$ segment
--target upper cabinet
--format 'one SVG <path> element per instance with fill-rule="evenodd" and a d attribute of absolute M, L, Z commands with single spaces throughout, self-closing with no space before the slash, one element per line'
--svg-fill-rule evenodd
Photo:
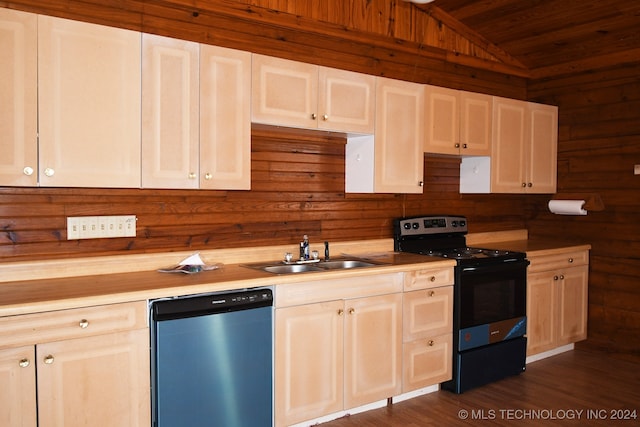
<path fill-rule="evenodd" d="M 460 187 L 461 193 L 555 193 L 557 184 L 557 157 L 558 107 L 497 97 L 493 99 L 493 139 L 490 157 L 463 157 L 461 165 Z"/>
<path fill-rule="evenodd" d="M 0 159 L 0 185 L 15 186 L 37 186 L 37 19 L 38 15 L 1 8 L 0 13 L 0 50 L 3 54 L 3 59 L 0 64 L 0 99 L 0 151 L 2 155 Z"/>
<path fill-rule="evenodd" d="M 40 186 L 125 187 L 140 187 L 140 173 L 141 36 L 138 32 L 46 16 L 38 16 L 38 82 Z"/>
<path fill-rule="evenodd" d="M 368 75 L 254 54 L 252 65 L 252 83 L 253 87 L 252 108 L 252 121 L 267 124 L 365 134 L 371 134 L 374 130 L 375 77 Z"/>
<path fill-rule="evenodd" d="M 556 189 L 557 135 L 557 107 L 502 98 L 495 98 L 494 105 L 494 132 L 495 138 L 492 150 L 491 181 L 491 191 L 495 193 L 554 193 Z"/>
<path fill-rule="evenodd" d="M 249 190 L 251 183 L 251 54 L 247 52 L 201 44 L 200 72 L 200 189 Z"/>
<path fill-rule="evenodd" d="M 199 162 L 199 45 L 196 43 L 148 34 L 143 34 L 142 44 L 142 186 L 149 188 L 198 188 Z"/>
<path fill-rule="evenodd" d="M 492 96 L 427 85 L 425 85 L 425 144 L 424 151 L 428 153 L 459 155 L 490 155 L 492 132 L 491 126 L 492 120 Z"/>
<path fill-rule="evenodd" d="M 245 52 L 152 35 L 143 34 L 142 149 L 142 187 L 154 188 L 250 189 L 250 93 L 251 53 Z"/>
<path fill-rule="evenodd" d="M 377 79 L 374 166 L 375 170 L 374 188 L 375 192 L 392 193 L 423 193 L 423 178 L 424 158 L 423 151 L 424 129 L 424 86 L 419 84 L 383 78 Z"/>

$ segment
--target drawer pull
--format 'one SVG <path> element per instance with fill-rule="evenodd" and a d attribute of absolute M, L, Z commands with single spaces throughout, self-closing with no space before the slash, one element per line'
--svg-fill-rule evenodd
<path fill-rule="evenodd" d="M 86 329 L 89 325 L 89 321 L 85 319 L 82 319 L 79 323 L 79 327 L 83 329 Z"/>
<path fill-rule="evenodd" d="M 435 282 L 436 280 L 436 276 L 430 276 L 429 280 L 432 282 Z"/>
<path fill-rule="evenodd" d="M 25 368 L 29 366 L 30 364 L 30 360 L 25 358 L 19 361 L 19 366 L 23 368 Z"/>
<path fill-rule="evenodd" d="M 435 344 L 434 340 L 430 340 L 429 339 L 428 344 L 430 347 L 434 345 Z"/>
<path fill-rule="evenodd" d="M 54 357 L 53 355 L 49 355 L 44 358 L 44 363 L 47 364 L 52 364 L 54 361 Z"/>
<path fill-rule="evenodd" d="M 435 291 L 431 290 L 429 293 L 429 296 L 432 297 L 435 295 Z"/>
<path fill-rule="evenodd" d="M 574 262 L 574 259 L 573 258 L 569 258 L 568 260 L 568 264 L 569 262 L 570 264 Z"/>

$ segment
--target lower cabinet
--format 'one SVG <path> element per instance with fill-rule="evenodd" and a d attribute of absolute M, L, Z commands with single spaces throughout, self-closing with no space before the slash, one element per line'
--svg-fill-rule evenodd
<path fill-rule="evenodd" d="M 583 340 L 587 338 L 588 280 L 588 250 L 537 257 L 533 255 L 528 255 L 531 262 L 527 279 L 527 355 L 530 356 Z"/>
<path fill-rule="evenodd" d="M 453 298 L 452 269 L 418 271 L 405 274 L 405 292 L 403 296 L 403 393 L 443 382 L 452 378 L 452 344 Z M 444 283 L 449 285 L 443 286 L 437 286 Z"/>
<path fill-rule="evenodd" d="M 138 302 L 0 318 L 0 419 L 6 427 L 47 426 L 145 426 L 150 425 L 149 364 L 149 332 L 146 326 L 146 302 Z"/>
<path fill-rule="evenodd" d="M 361 298 L 323 302 L 276 309 L 275 406 L 276 426 L 288 425 L 359 406 L 399 394 L 401 389 L 402 299 L 400 292 Z"/>

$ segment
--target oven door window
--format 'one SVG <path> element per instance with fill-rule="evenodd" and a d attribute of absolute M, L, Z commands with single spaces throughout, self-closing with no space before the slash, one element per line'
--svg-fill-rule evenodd
<path fill-rule="evenodd" d="M 511 264 L 504 264 L 471 268 L 461 268 L 459 280 L 459 328 L 466 328 L 524 316 L 526 315 L 526 269 L 528 262 L 524 261 Z"/>

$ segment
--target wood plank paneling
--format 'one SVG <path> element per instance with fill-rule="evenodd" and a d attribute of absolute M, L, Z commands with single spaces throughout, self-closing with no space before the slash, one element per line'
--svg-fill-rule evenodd
<path fill-rule="evenodd" d="M 640 355 L 640 288 L 637 283 L 640 276 L 640 229 L 638 225 L 640 206 L 640 176 L 634 175 L 634 164 L 640 164 L 640 109 L 637 104 L 640 94 L 640 64 L 567 77 L 533 82 L 529 90 L 531 97 L 541 102 L 552 102 L 559 106 L 559 123 L 561 130 L 558 143 L 558 192 L 593 192 L 600 195 L 606 208 L 600 212 L 590 212 L 584 217 L 567 217 L 552 215 L 542 208 L 531 208 L 529 215 L 533 218 L 528 223 L 530 236 L 534 238 L 561 235 L 585 240 L 592 244 L 589 291 L 589 344 L 596 347 Z"/>

